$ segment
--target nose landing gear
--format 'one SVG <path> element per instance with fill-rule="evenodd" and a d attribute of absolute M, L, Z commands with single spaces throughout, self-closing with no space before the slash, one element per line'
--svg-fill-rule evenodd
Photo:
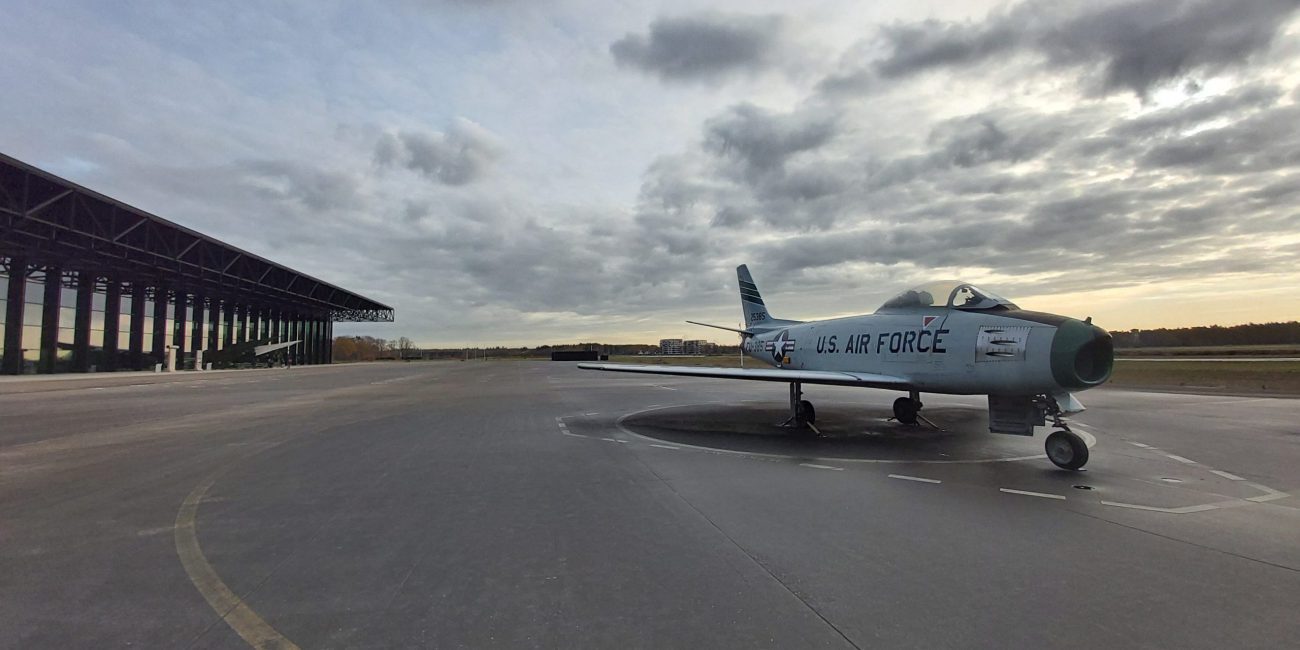
<path fill-rule="evenodd" d="M 1050 461 L 1062 469 L 1073 470 L 1079 470 L 1088 462 L 1090 454 L 1087 444 L 1079 435 L 1071 431 L 1056 400 L 1050 396 L 1046 396 L 1046 412 L 1052 419 L 1052 426 L 1060 429 L 1048 435 L 1045 442 L 1045 451 Z"/>

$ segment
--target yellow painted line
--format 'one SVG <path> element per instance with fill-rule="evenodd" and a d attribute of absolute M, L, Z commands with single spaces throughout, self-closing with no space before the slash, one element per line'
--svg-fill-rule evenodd
<path fill-rule="evenodd" d="M 176 517 L 174 532 L 176 551 L 189 578 L 196 588 L 225 623 L 251 646 L 260 649 L 298 649 L 297 645 L 279 633 L 241 600 L 222 580 L 204 556 L 196 536 L 196 516 L 200 502 L 216 479 L 215 474 L 199 484 L 185 499 Z"/>

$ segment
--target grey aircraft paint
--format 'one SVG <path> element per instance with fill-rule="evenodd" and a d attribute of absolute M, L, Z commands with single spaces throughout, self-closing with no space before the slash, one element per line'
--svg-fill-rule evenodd
<path fill-rule="evenodd" d="M 743 353 L 776 369 L 714 368 L 598 363 L 579 364 L 579 368 L 623 372 L 791 382 L 792 420 L 801 421 L 801 408 L 812 409 L 799 395 L 799 384 L 834 384 L 908 391 L 914 413 L 920 409 L 919 393 L 974 394 L 990 395 L 990 429 L 1000 432 L 1032 435 L 1034 424 L 1043 425 L 1045 413 L 1053 415 L 1054 425 L 1069 431 L 1059 415 L 1083 409 L 1072 393 L 1104 384 L 1114 364 L 1110 333 L 1088 322 L 1058 315 L 1024 310 L 995 294 L 960 281 L 936 281 L 898 294 L 874 313 L 828 320 L 806 322 L 777 319 L 771 314 L 745 264 L 736 269 L 746 329 L 710 326 L 740 333 Z M 1050 437 L 1048 454 L 1057 463 Z M 1086 461 L 1086 448 L 1076 449 Z M 911 406 L 902 403 L 903 415 Z"/>

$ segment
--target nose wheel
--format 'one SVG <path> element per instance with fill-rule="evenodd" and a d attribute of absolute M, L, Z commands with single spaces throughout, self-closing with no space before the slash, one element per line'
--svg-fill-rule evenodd
<path fill-rule="evenodd" d="M 1055 398 L 1046 395 L 1043 405 L 1047 413 L 1052 419 L 1052 425 L 1061 429 L 1049 434 L 1045 441 L 1045 451 L 1050 461 L 1060 468 L 1070 470 L 1079 470 L 1088 462 L 1090 453 L 1087 445 L 1081 436 L 1071 431 L 1064 419 L 1062 411 Z"/>
<path fill-rule="evenodd" d="M 1058 430 L 1048 436 L 1045 442 L 1045 450 L 1050 461 L 1062 469 L 1075 470 L 1081 469 L 1087 462 L 1089 458 L 1089 450 L 1083 439 L 1073 432 L 1066 430 Z"/>

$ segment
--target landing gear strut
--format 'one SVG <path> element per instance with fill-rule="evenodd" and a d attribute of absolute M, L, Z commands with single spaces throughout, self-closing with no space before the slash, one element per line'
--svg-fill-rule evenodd
<path fill-rule="evenodd" d="M 820 434 L 815 425 L 816 413 L 812 403 L 802 399 L 801 382 L 790 382 L 790 410 L 791 416 L 781 425 L 785 427 L 800 428 L 807 427 Z"/>
<path fill-rule="evenodd" d="M 923 405 L 919 398 L 919 392 L 915 391 L 911 391 L 908 397 L 901 397 L 895 400 L 893 407 L 894 416 L 897 421 L 904 424 L 914 425 L 918 423 L 918 414 Z"/>
<path fill-rule="evenodd" d="M 1045 451 L 1050 461 L 1062 469 L 1073 470 L 1081 469 L 1087 462 L 1089 458 L 1089 450 L 1084 440 L 1077 434 L 1072 431 L 1064 420 L 1062 411 L 1054 398 L 1049 395 L 1045 397 L 1046 414 L 1052 418 L 1052 426 L 1061 429 L 1050 434 L 1045 440 Z"/>

